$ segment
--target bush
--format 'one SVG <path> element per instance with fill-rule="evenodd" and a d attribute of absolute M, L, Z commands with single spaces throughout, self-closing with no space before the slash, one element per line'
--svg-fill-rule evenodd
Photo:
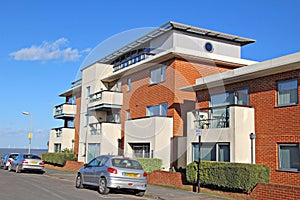
<path fill-rule="evenodd" d="M 201 161 L 200 170 L 200 175 L 201 185 L 211 188 L 222 189 L 228 191 L 250 193 L 256 185 L 260 182 L 269 182 L 270 178 L 270 171 L 268 167 L 263 165 L 242 164 L 238 163 L 216 162 L 205 161 Z M 198 162 L 193 162 L 188 165 L 186 169 L 186 178 L 189 183 L 196 184 L 198 179 Z"/>
<path fill-rule="evenodd" d="M 153 158 L 138 158 L 137 160 L 139 161 L 143 168 L 147 173 L 150 173 L 155 170 L 161 170 L 162 168 L 162 161 L 161 159 Z"/>
<path fill-rule="evenodd" d="M 49 163 L 50 164 L 63 166 L 65 165 L 67 160 L 74 160 L 75 156 L 74 153 L 65 152 L 49 153 L 48 154 L 47 152 L 42 154 L 42 158 L 45 163 Z"/>

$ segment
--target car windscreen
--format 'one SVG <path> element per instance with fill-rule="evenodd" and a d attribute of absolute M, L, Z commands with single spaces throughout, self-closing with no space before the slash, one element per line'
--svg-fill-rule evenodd
<path fill-rule="evenodd" d="M 19 154 L 10 154 L 9 158 L 11 158 L 15 159 L 18 155 Z"/>
<path fill-rule="evenodd" d="M 27 155 L 24 155 L 24 158 L 27 159 L 40 159 L 40 157 L 36 155 L 32 155 L 31 154 Z"/>
<path fill-rule="evenodd" d="M 112 165 L 115 167 L 131 169 L 136 169 L 141 170 L 143 169 L 139 162 L 135 160 L 119 158 L 113 158 L 112 161 Z"/>

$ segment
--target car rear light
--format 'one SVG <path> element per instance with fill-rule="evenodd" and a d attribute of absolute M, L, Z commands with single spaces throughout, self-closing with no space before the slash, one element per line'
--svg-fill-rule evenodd
<path fill-rule="evenodd" d="M 117 170 L 113 168 L 107 168 L 107 171 L 110 173 L 117 174 Z"/>
<path fill-rule="evenodd" d="M 44 166 L 44 162 L 43 161 L 39 163 L 39 165 Z"/>
<path fill-rule="evenodd" d="M 11 163 L 13 161 L 10 159 L 8 159 L 8 162 Z"/>
<path fill-rule="evenodd" d="M 24 160 L 23 159 L 22 164 L 28 164 L 28 161 Z"/>
<path fill-rule="evenodd" d="M 147 173 L 145 171 L 143 174 L 143 177 L 147 177 Z"/>

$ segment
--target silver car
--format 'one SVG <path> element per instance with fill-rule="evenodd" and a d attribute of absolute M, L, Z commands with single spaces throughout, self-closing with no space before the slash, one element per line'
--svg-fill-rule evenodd
<path fill-rule="evenodd" d="M 118 156 L 107 155 L 103 155 L 95 158 L 78 170 L 76 181 L 76 188 L 81 188 L 85 186 L 97 186 L 100 194 L 108 194 L 111 189 L 125 189 L 133 191 L 137 196 L 143 196 L 146 190 L 147 184 L 147 175 L 140 164 L 137 160 Z"/>
<path fill-rule="evenodd" d="M 18 155 L 18 153 L 7 153 L 9 154 L 5 154 L 3 158 L 1 160 L 3 161 L 0 161 L 0 165 L 1 169 L 3 166 L 3 169 L 7 170 L 10 164 Z"/>
<path fill-rule="evenodd" d="M 42 173 L 44 173 L 44 163 L 43 161 L 38 155 L 34 154 L 27 154 L 29 153 L 23 154 L 21 153 L 11 162 L 8 168 L 9 171 L 15 170 L 18 174 L 19 173 L 23 171 L 36 171 Z"/>

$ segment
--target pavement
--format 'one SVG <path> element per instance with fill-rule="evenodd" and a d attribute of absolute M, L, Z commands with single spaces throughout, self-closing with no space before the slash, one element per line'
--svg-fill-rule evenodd
<path fill-rule="evenodd" d="M 181 199 L 188 200 L 216 200 L 227 199 L 207 194 L 201 193 L 192 192 L 173 188 L 154 185 L 148 185 L 146 190 L 145 197 L 152 198 L 150 199 L 165 200 L 183 200 Z M 46 168 L 46 172 L 45 175 L 56 178 L 64 180 L 72 181 L 75 185 L 76 172 L 63 171 L 59 170 Z"/>

